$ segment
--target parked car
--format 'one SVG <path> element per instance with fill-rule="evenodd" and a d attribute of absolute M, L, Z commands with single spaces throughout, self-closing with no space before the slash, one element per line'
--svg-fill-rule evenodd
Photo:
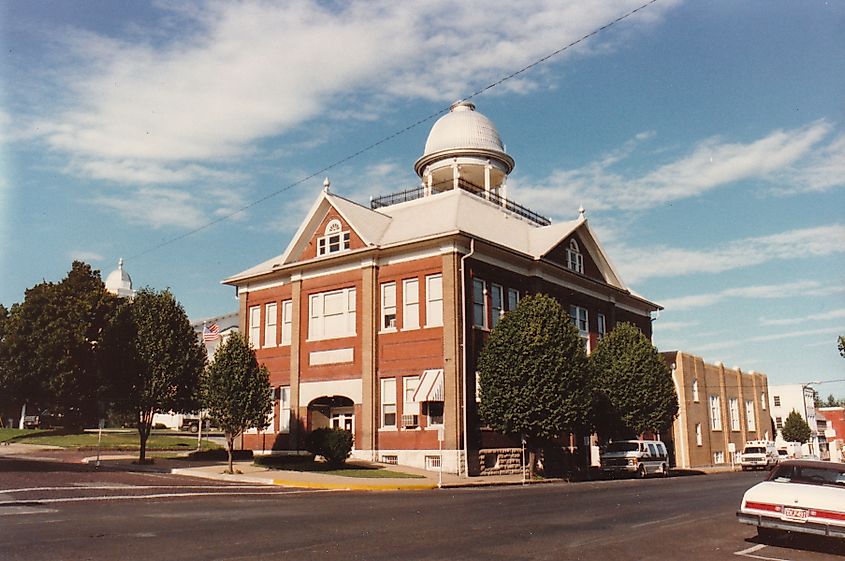
<path fill-rule="evenodd" d="M 748 441 L 745 446 L 740 456 L 740 464 L 743 471 L 753 469 L 771 469 L 779 462 L 779 456 L 774 442 L 768 441 Z"/>
<path fill-rule="evenodd" d="M 739 522 L 755 526 L 760 537 L 771 537 L 783 532 L 794 532 L 830 536 L 845 539 L 845 463 L 836 463 L 824 461 L 788 460 L 781 463 L 772 470 L 766 480 L 749 489 L 744 495 L 737 516 Z"/>
<path fill-rule="evenodd" d="M 615 474 L 625 473 L 641 478 L 651 474 L 658 474 L 664 476 L 669 476 L 669 463 L 667 450 L 663 441 L 649 440 L 626 440 L 612 442 L 608 444 L 601 456 L 601 468 L 604 473 Z"/>

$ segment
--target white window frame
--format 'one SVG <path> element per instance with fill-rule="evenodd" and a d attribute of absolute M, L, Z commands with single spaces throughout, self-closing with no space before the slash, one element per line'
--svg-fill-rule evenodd
<path fill-rule="evenodd" d="M 773 403 L 774 407 L 780 407 L 781 405 L 781 399 L 779 395 L 775 395 L 774 397 L 773 395 Z"/>
<path fill-rule="evenodd" d="M 745 400 L 746 422 L 746 427 L 748 431 L 756 431 L 756 424 L 754 408 L 754 403 L 753 399 L 749 400 Z"/>
<path fill-rule="evenodd" d="M 726 463 L 725 462 L 725 455 L 723 451 L 715 451 L 713 454 L 714 465 L 718 465 Z"/>
<path fill-rule="evenodd" d="M 397 317 L 396 286 L 396 282 L 392 281 L 386 283 L 382 283 L 380 287 L 381 318 L 380 323 L 380 331 L 384 332 L 391 331 L 396 331 Z"/>
<path fill-rule="evenodd" d="M 579 335 L 583 338 L 589 340 L 589 315 L 587 309 L 579 306 L 570 305 L 570 317 L 576 327 L 579 331 Z"/>
<path fill-rule="evenodd" d="M 392 429 L 397 429 L 397 397 L 396 390 L 397 386 L 395 378 L 381 378 L 381 428 Z M 393 415 L 392 423 L 387 423 L 387 415 Z"/>
<path fill-rule="evenodd" d="M 290 345 L 292 338 L 292 300 L 286 300 L 282 302 L 282 318 L 281 341 L 280 345 Z"/>
<path fill-rule="evenodd" d="M 260 340 L 261 324 L 261 306 L 251 306 L 249 309 L 249 342 L 255 350 L 256 349 L 260 348 L 261 338 Z"/>
<path fill-rule="evenodd" d="M 425 323 L 426 327 L 438 327 L 443 325 L 443 302 L 442 279 L 442 274 L 426 275 L 426 318 Z"/>
<path fill-rule="evenodd" d="M 490 291 L 491 324 L 491 328 L 495 328 L 504 313 L 504 290 L 502 286 L 495 284 L 491 284 Z"/>
<path fill-rule="evenodd" d="M 313 294 L 309 295 L 309 310 L 308 341 L 333 339 L 356 336 L 356 289 L 352 287 L 342 289 Z M 325 302 L 327 297 L 332 297 L 340 294 L 344 308 L 339 313 L 325 314 Z M 343 329 L 336 332 L 327 333 L 327 327 L 326 317 L 342 316 Z"/>
<path fill-rule="evenodd" d="M 416 375 L 412 376 L 406 376 L 402 378 L 403 400 L 403 415 L 420 415 L 420 408 L 419 403 L 414 401 L 413 398 L 414 394 L 419 386 L 420 380 L 420 375 Z"/>
<path fill-rule="evenodd" d="M 696 423 L 695 426 L 696 445 L 700 447 L 701 446 L 703 446 L 703 440 L 702 427 L 701 423 Z"/>
<path fill-rule="evenodd" d="M 699 386 L 697 378 L 693 378 L 692 385 L 692 398 L 693 402 L 699 402 L 700 398 L 699 393 Z"/>
<path fill-rule="evenodd" d="M 514 311 L 518 306 L 520 298 L 520 294 L 517 289 L 509 288 L 507 292 L 508 311 Z"/>
<path fill-rule="evenodd" d="M 712 431 L 722 431 L 721 406 L 720 396 L 712 395 L 709 398 L 711 428 Z"/>
<path fill-rule="evenodd" d="M 419 314 L 420 310 L 419 293 L 419 278 L 403 279 L 403 315 L 402 322 L 403 330 L 409 330 L 420 328 Z"/>
<path fill-rule="evenodd" d="M 765 411 L 767 408 L 767 400 L 765 392 L 761 392 L 761 409 Z"/>
<path fill-rule="evenodd" d="M 271 405 L 270 411 L 267 417 L 268 426 L 261 431 L 275 433 L 275 423 L 276 391 L 274 387 L 270 386 L 268 389 L 270 395 L 270 399 Z"/>
<path fill-rule="evenodd" d="M 324 231 L 325 235 L 317 239 L 317 256 L 322 256 L 349 250 L 351 237 L 349 231 L 343 231 L 341 223 L 338 219 L 333 219 L 327 225 Z"/>
<path fill-rule="evenodd" d="M 275 302 L 265 304 L 265 319 L 264 342 L 263 347 L 267 348 L 276 346 L 276 342 L 278 319 L 278 304 Z"/>
<path fill-rule="evenodd" d="M 583 274 L 584 270 L 583 261 L 583 256 L 580 250 L 580 247 L 575 239 L 570 239 L 569 246 L 566 250 L 566 267 L 570 270 Z"/>
<path fill-rule="evenodd" d="M 729 398 L 729 409 L 730 423 L 731 431 L 740 431 L 741 426 L 740 421 L 739 401 L 738 398 Z"/>
<path fill-rule="evenodd" d="M 597 313 L 596 317 L 597 329 L 597 337 L 599 341 L 603 339 L 606 335 L 606 316 L 601 313 Z"/>
<path fill-rule="evenodd" d="M 291 424 L 291 409 L 290 386 L 279 386 L 279 433 L 289 433 Z"/>

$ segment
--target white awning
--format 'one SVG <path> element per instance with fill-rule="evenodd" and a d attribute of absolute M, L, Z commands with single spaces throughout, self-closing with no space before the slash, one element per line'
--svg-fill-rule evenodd
<path fill-rule="evenodd" d="M 413 398 L 414 403 L 427 402 L 440 402 L 444 401 L 443 396 L 443 369 L 430 369 L 423 372 L 418 386 Z"/>

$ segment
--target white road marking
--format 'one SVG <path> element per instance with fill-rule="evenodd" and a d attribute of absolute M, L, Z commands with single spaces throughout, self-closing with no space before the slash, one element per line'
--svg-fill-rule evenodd
<path fill-rule="evenodd" d="M 44 491 L 54 491 L 73 490 L 77 491 L 90 490 L 115 490 L 138 489 L 208 489 L 212 488 L 235 489 L 248 489 L 268 487 L 273 487 L 273 485 L 267 484 L 233 485 L 132 485 L 119 484 L 115 485 L 66 486 L 56 487 L 38 487 L 7 489 L 0 489 L 0 494 L 6 494 L 23 492 Z"/>
<path fill-rule="evenodd" d="M 145 495 L 125 495 L 90 497 L 72 497 L 24 499 L 19 502 L 25 504 L 30 503 L 47 504 L 77 502 L 116 501 L 123 500 L 141 500 L 165 498 L 177 498 L 207 496 L 238 496 L 283 495 L 329 492 L 336 492 L 330 489 L 312 489 L 297 491 L 286 491 L 281 489 L 277 491 L 262 491 L 249 493 L 243 492 L 210 492 L 188 493 L 165 493 Z M 12 501 L 10 502 L 0 502 L 0 506 L 15 506 L 18 502 Z"/>
<path fill-rule="evenodd" d="M 756 555 L 751 554 L 768 546 L 765 544 L 758 544 L 756 545 L 741 551 L 733 553 L 736 555 L 756 559 L 767 561 L 791 561 L 786 559 Z"/>
<path fill-rule="evenodd" d="M 688 516 L 688 514 L 681 514 L 673 517 L 648 521 L 637 524 L 630 526 L 633 528 L 638 528 L 651 525 L 658 524 L 664 524 L 668 522 L 674 522 L 680 519 Z"/>

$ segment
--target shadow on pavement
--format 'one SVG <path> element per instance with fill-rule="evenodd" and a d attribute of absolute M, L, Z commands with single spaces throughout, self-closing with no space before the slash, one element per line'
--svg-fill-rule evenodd
<path fill-rule="evenodd" d="M 845 556 L 845 540 L 829 537 L 805 534 L 787 533 L 770 538 L 762 538 L 758 536 L 745 540 L 749 543 L 760 544 L 784 549 L 797 550 Z"/>

